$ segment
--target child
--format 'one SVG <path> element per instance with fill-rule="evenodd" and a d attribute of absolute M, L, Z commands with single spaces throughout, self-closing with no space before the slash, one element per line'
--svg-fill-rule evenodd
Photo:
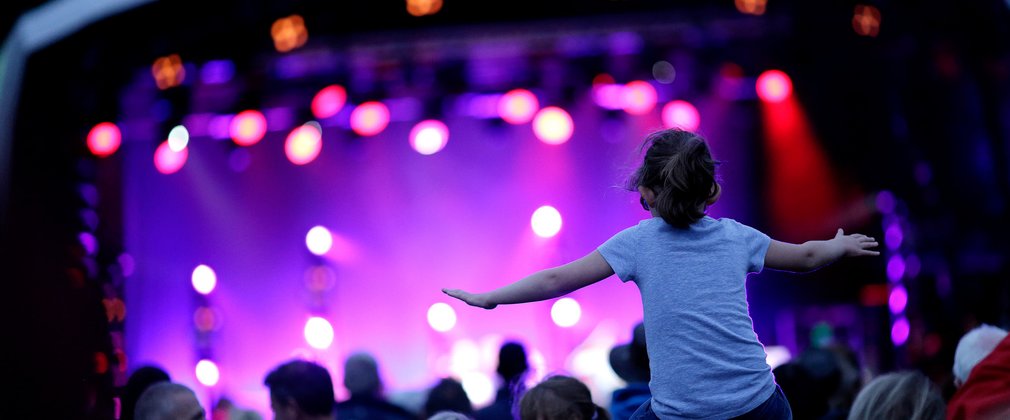
<path fill-rule="evenodd" d="M 650 360 L 652 399 L 643 404 L 632 418 L 690 418 L 694 419 L 759 418 L 792 418 L 788 403 L 775 383 L 763 347 L 756 336 L 748 311 L 745 286 L 746 274 L 760 272 L 763 267 L 792 271 L 810 271 L 847 256 L 871 256 L 880 254 L 869 249 L 877 246 L 874 238 L 859 234 L 845 235 L 840 228 L 833 239 L 793 244 L 772 240 L 767 235 L 731 219 L 714 219 L 705 215 L 706 208 L 716 202 L 722 193 L 715 174 L 715 163 L 704 140 L 694 133 L 671 128 L 648 135 L 646 142 L 648 148 L 642 164 L 627 185 L 640 193 L 642 206 L 654 216 L 614 235 L 596 250 L 568 264 L 540 271 L 491 292 L 473 294 L 456 288 L 442 291 L 473 306 L 491 309 L 500 304 L 522 303 L 556 298 L 616 274 L 623 281 L 636 282 L 642 296 L 647 348 Z"/>

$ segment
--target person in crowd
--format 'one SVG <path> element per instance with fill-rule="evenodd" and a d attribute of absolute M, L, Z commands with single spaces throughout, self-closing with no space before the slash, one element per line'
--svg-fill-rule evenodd
<path fill-rule="evenodd" d="M 635 418 L 655 419 L 660 417 L 729 418 L 746 415 L 761 418 L 790 418 L 789 403 L 776 385 L 762 343 L 758 339 L 749 316 L 745 283 L 748 274 L 759 272 L 765 267 L 791 271 L 810 271 L 847 257 L 879 255 L 876 239 L 860 234 L 846 235 L 840 228 L 832 239 L 794 244 L 773 240 L 760 231 L 727 218 L 717 220 L 706 215 L 707 209 L 719 199 L 722 191 L 716 176 L 716 162 L 711 156 L 707 142 L 697 134 L 676 128 L 655 132 L 646 137 L 644 161 L 627 185 L 639 193 L 642 206 L 652 217 L 622 231 L 585 256 L 567 264 L 539 271 L 508 285 L 483 293 L 444 288 L 443 292 L 470 305 L 488 309 L 501 305 L 554 299 L 616 274 L 620 280 L 634 282 L 640 288 L 651 371 L 650 389 L 653 397 L 636 411 Z"/>
<path fill-rule="evenodd" d="M 509 341 L 500 346 L 496 371 L 502 382 L 497 391 L 494 403 L 475 412 L 473 417 L 477 420 L 510 420 L 515 418 L 517 395 L 521 395 L 525 392 L 524 383 L 525 375 L 529 367 L 524 345 L 514 341 Z"/>
<path fill-rule="evenodd" d="M 131 373 L 122 391 L 120 415 L 119 420 L 133 420 L 137 401 L 146 389 L 155 383 L 172 381 L 169 374 L 160 367 L 152 365 L 147 365 L 139 368 Z"/>
<path fill-rule="evenodd" d="M 387 401 L 383 394 L 383 386 L 378 367 L 378 363 L 369 353 L 354 353 L 345 360 L 343 384 L 351 396 L 346 400 L 336 404 L 337 418 L 341 420 L 369 420 L 373 419 L 382 420 L 408 420 L 417 418 L 403 408 Z"/>
<path fill-rule="evenodd" d="M 594 403 L 590 391 L 586 385 L 577 379 L 569 376 L 561 375 L 556 375 L 547 378 L 532 388 L 524 394 L 520 402 L 520 420 L 607 420 L 611 418 L 608 411 Z"/>
<path fill-rule="evenodd" d="M 866 385 L 858 394 L 848 416 L 848 420 L 869 420 L 892 419 L 921 420 L 943 420 L 945 415 L 945 404 L 936 385 L 931 382 L 925 375 L 916 371 L 903 371 L 879 376 Z"/>
<path fill-rule="evenodd" d="M 443 378 L 430 390 L 426 399 L 424 406 L 424 412 L 423 417 L 428 418 L 444 411 L 450 411 L 470 416 L 474 413 L 471 401 L 459 381 L 451 378 Z"/>
<path fill-rule="evenodd" d="M 644 323 L 638 322 L 632 330 L 632 338 L 630 342 L 613 347 L 609 354 L 610 366 L 618 376 L 625 381 L 625 386 L 613 391 L 610 406 L 610 412 L 614 418 L 621 419 L 629 418 L 640 406 L 651 398 L 651 394 L 648 383 L 651 377 L 646 342 Z"/>
<path fill-rule="evenodd" d="M 985 420 L 1010 419 L 1010 337 L 1004 329 L 988 325 L 983 325 L 975 328 L 961 338 L 956 349 L 953 369 L 957 390 L 949 402 L 947 410 L 947 418 L 953 420 L 981 419 Z"/>
<path fill-rule="evenodd" d="M 190 388 L 180 384 L 162 381 L 152 385 L 143 392 L 137 402 L 134 413 L 134 418 L 138 420 L 206 420 L 206 414 L 195 394 Z"/>
<path fill-rule="evenodd" d="M 324 367 L 312 362 L 303 360 L 294 360 L 279 365 L 265 376 L 264 384 L 269 388 L 271 407 L 275 420 L 332 420 L 334 416 L 334 407 L 335 403 L 333 382 L 329 373 Z"/>

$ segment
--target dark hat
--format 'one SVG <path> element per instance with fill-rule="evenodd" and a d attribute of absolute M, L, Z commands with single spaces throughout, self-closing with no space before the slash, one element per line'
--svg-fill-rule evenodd
<path fill-rule="evenodd" d="M 625 381 L 629 383 L 640 382 L 649 382 L 651 376 L 650 372 L 648 354 L 646 348 L 646 341 L 644 324 L 640 322 L 633 328 L 632 342 L 625 344 L 616 346 L 610 351 L 609 360 L 612 368 L 617 375 Z"/>

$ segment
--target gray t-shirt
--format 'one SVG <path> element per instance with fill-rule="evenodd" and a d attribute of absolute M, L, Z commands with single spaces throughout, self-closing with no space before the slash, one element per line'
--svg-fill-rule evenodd
<path fill-rule="evenodd" d="M 764 402 L 775 390 L 774 380 L 762 345 L 757 338 L 748 310 L 745 285 L 747 274 L 761 272 L 770 240 L 766 234 L 730 219 L 714 219 L 706 216 L 686 229 L 674 228 L 657 216 L 620 232 L 599 247 L 599 251 L 621 280 L 635 282 L 639 287 L 643 302 L 647 349 L 650 357 L 652 408 L 661 418 L 722 419 L 744 414 Z"/>

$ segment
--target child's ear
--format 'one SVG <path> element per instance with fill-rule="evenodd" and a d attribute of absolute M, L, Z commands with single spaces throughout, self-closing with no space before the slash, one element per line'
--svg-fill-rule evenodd
<path fill-rule="evenodd" d="M 710 206 L 717 202 L 721 195 L 721 186 L 718 182 L 714 183 L 712 188 L 713 192 L 712 196 L 706 201 L 706 206 Z"/>
<path fill-rule="evenodd" d="M 645 201 L 647 205 L 651 208 L 655 207 L 656 195 L 653 190 L 644 186 L 638 186 L 638 190 L 641 196 Z"/>

